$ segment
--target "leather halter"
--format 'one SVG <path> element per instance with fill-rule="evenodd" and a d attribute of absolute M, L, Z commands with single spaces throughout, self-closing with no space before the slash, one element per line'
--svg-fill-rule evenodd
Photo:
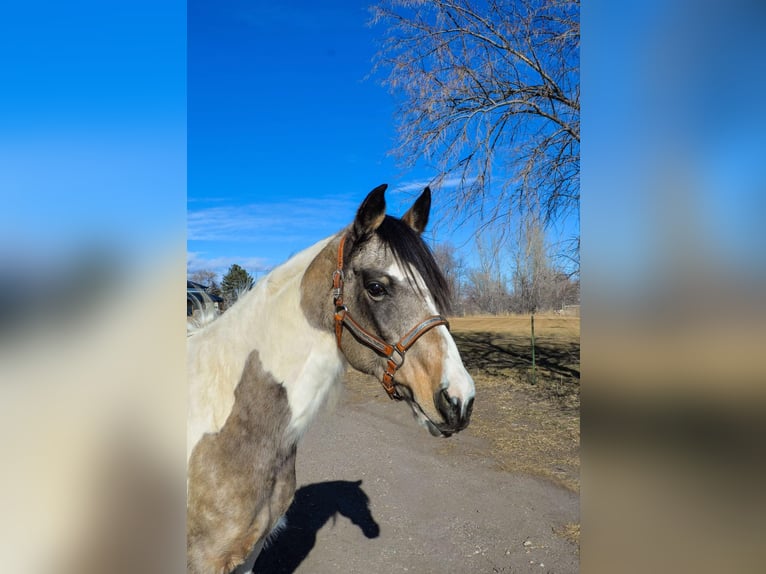
<path fill-rule="evenodd" d="M 346 239 L 345 234 L 340 241 L 337 257 L 337 266 L 333 276 L 333 300 L 335 307 L 334 319 L 337 344 L 341 350 L 341 339 L 344 326 L 362 343 L 387 359 L 386 370 L 381 381 L 382 385 L 391 399 L 399 400 L 403 398 L 396 389 L 394 383 L 395 372 L 403 365 L 407 350 L 423 335 L 428 331 L 440 325 L 445 325 L 449 328 L 448 320 L 440 315 L 430 316 L 409 331 L 395 344 L 389 344 L 365 329 L 352 317 L 343 301 L 344 274 L 343 270 L 344 246 Z"/>

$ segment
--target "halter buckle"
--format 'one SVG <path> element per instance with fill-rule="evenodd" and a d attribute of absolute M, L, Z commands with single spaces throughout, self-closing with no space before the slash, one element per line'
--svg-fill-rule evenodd
<path fill-rule="evenodd" d="M 395 400 L 402 400 L 403 398 L 398 391 L 395 386 L 394 381 L 394 373 L 387 369 L 382 378 L 381 383 L 384 389 L 388 395 L 390 399 Z"/>
<path fill-rule="evenodd" d="M 340 305 L 336 305 L 335 310 L 335 316 L 336 320 L 340 320 L 339 321 L 343 319 L 343 315 L 347 313 L 348 311 L 347 306 L 342 304 Z"/>
<path fill-rule="evenodd" d="M 344 273 L 342 269 L 336 269 L 333 274 L 333 302 L 337 307 L 338 301 L 342 300 L 343 291 Z"/>

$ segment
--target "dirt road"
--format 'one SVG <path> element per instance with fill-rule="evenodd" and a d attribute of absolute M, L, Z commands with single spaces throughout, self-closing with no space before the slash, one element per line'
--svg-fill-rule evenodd
<path fill-rule="evenodd" d="M 288 515 L 288 526 L 258 560 L 253 571 L 259 574 L 415 573 L 419 574 L 514 573 L 573 573 L 578 571 L 577 547 L 562 534 L 570 524 L 579 524 L 579 502 L 576 494 L 539 478 L 499 470 L 488 443 L 472 435 L 470 429 L 448 439 L 435 439 L 417 425 L 406 405 L 389 401 L 377 387 L 349 390 L 332 412 L 322 415 L 299 445 L 297 467 L 298 492 Z"/>

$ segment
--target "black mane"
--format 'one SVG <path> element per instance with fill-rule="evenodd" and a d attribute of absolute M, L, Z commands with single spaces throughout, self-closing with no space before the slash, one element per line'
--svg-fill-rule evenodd
<path fill-rule="evenodd" d="M 387 215 L 381 225 L 377 228 L 376 233 L 385 245 L 390 248 L 395 260 L 401 265 L 407 274 L 411 284 L 416 285 L 415 279 L 412 273 L 412 269 L 416 270 L 422 277 L 428 290 L 433 298 L 439 313 L 448 314 L 451 308 L 451 295 L 448 283 L 438 266 L 430 249 L 419 235 L 408 225 L 401 220 Z"/>

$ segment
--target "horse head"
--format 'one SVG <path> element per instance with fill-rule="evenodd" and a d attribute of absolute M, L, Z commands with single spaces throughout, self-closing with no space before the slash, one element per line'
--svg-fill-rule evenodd
<path fill-rule="evenodd" d="M 474 383 L 463 364 L 445 318 L 450 302 L 448 284 L 421 236 L 428 222 L 431 200 L 430 189 L 426 189 L 401 219 L 386 215 L 384 194 L 386 186 L 382 185 L 372 191 L 359 207 L 353 224 L 328 246 L 335 254 L 332 319 L 339 347 L 348 362 L 356 369 L 380 379 L 391 398 L 404 400 L 410 405 L 417 420 L 435 436 L 448 436 L 465 428 L 469 423 L 475 392 Z M 324 319 L 326 326 L 329 320 L 325 310 Z"/>

